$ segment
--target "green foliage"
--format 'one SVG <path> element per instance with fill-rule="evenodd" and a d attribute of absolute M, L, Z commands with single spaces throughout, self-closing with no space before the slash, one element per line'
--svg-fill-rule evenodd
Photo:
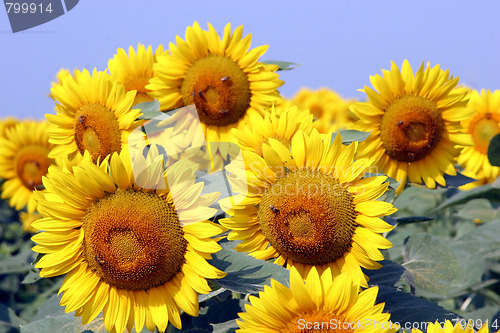
<path fill-rule="evenodd" d="M 231 333 L 235 332 L 235 330 L 239 328 L 239 327 L 236 322 L 236 320 L 231 320 L 226 322 L 218 324 L 211 324 L 213 328 L 213 333 Z"/>
<path fill-rule="evenodd" d="M 446 200 L 440 203 L 440 205 L 434 210 L 438 211 L 448 207 L 460 204 L 466 203 L 467 201 L 479 198 L 483 198 L 498 202 L 500 199 L 500 183 L 497 179 L 495 182 L 471 189 L 467 191 L 459 191 L 457 192 Z"/>
<path fill-rule="evenodd" d="M 104 326 L 104 320 L 102 314 L 101 314 L 92 322 L 86 325 L 81 325 L 81 318 L 75 317 L 74 313 L 70 313 L 66 314 L 62 314 L 57 316 L 53 316 L 35 321 L 25 325 L 21 325 L 21 333 L 57 332 L 68 332 L 103 333 L 107 332 Z"/>
<path fill-rule="evenodd" d="M 401 265 L 397 263 L 388 260 L 384 260 L 379 263 L 382 264 L 382 268 L 375 270 L 365 270 L 365 274 L 369 277 L 369 286 L 381 286 L 394 287 L 396 283 L 400 280 L 406 269 Z"/>
<path fill-rule="evenodd" d="M 43 279 L 42 278 L 39 273 L 40 271 L 32 265 L 31 265 L 29 270 L 27 274 L 23 279 L 21 283 L 26 284 L 31 284 L 41 279 Z"/>
<path fill-rule="evenodd" d="M 382 251 L 387 259 L 381 262 L 382 268 L 373 271 L 365 270 L 370 286 L 379 288 L 377 302 L 385 302 L 385 312 L 391 313 L 391 320 L 398 323 L 431 322 L 457 318 L 489 320 L 500 319 L 500 207 L 500 181 L 468 191 L 447 188 L 429 189 L 423 186 L 408 186 L 399 197 L 394 197 L 393 193 L 399 182 L 389 178 L 391 192 L 384 197 L 386 201 L 393 198 L 398 211 L 384 220 L 396 227 L 385 236 L 393 243 L 392 249 Z M 63 278 L 42 279 L 32 264 L 37 258 L 31 250 L 33 243 L 22 229 L 15 211 L 0 200 L 0 296 L 2 300 L 0 307 L 0 332 L 105 332 L 102 313 L 89 325 L 82 325 L 80 318 L 71 313 L 65 313 L 56 295 Z M 182 331 L 169 324 L 166 332 L 235 332 L 238 328 L 236 321 L 239 312 L 244 312 L 250 295 L 256 295 L 274 279 L 285 285 L 289 286 L 289 271 L 271 261 L 258 260 L 249 255 L 235 251 L 236 242 L 221 240 L 222 250 L 214 254 L 210 264 L 227 273 L 226 277 L 208 282 L 213 291 L 206 295 L 199 295 L 200 314 L 197 318 L 181 313 Z M 229 191 L 228 185 L 221 175 L 201 175 L 208 190 Z M 343 143 L 365 140 L 370 133 L 355 131 L 341 131 Z M 138 105 L 145 113 L 144 119 L 158 117 L 158 101 Z M 458 186 L 468 179 L 460 176 L 446 180 L 449 186 Z M 148 124 L 150 130 L 155 130 L 156 124 L 154 120 Z"/>
<path fill-rule="evenodd" d="M 418 295 L 427 296 L 434 296 L 436 295 L 445 296 L 449 287 L 449 282 L 453 280 L 456 276 L 458 271 L 458 265 L 456 256 L 448 247 L 445 243 L 426 233 L 412 235 L 405 240 L 403 248 L 403 265 L 408 272 L 412 274 L 415 289 Z"/>
<path fill-rule="evenodd" d="M 489 326 L 490 328 L 489 332 L 496 332 L 500 327 L 500 322 L 497 318 L 496 323 L 493 318 L 500 312 L 500 306 L 487 306 L 482 308 L 468 313 L 466 312 L 462 315 L 465 321 L 469 321 L 474 325 L 477 330 L 488 320 L 490 324 Z"/>
<path fill-rule="evenodd" d="M 451 320 L 458 317 L 454 312 L 448 311 L 434 303 L 425 300 L 387 286 L 380 286 L 376 303 L 385 302 L 385 312 L 391 313 L 391 321 L 400 323 L 404 327 L 405 322 L 411 324 L 417 322 L 435 322 L 436 320 L 443 321 L 447 319 Z"/>
<path fill-rule="evenodd" d="M 7 200 L 0 200 L 0 225 L 3 224 L 7 224 L 18 221 L 17 220 L 17 215 L 15 211 L 9 206 Z M 0 186 L 1 186 L 3 182 L 1 178 L 0 179 Z M 2 233 L 2 238 L 6 237 Z M 4 231 L 5 233 L 5 229 L 1 229 Z"/>
<path fill-rule="evenodd" d="M 494 136 L 490 141 L 487 154 L 490 164 L 494 166 L 500 166 L 500 133 Z"/>
<path fill-rule="evenodd" d="M 31 271 L 32 266 L 31 265 L 34 259 L 34 255 L 31 249 L 32 244 L 28 242 L 22 245 L 17 254 L 5 257 L 0 260 L 0 274 L 25 274 Z"/>
<path fill-rule="evenodd" d="M 472 199 L 459 208 L 455 216 L 461 219 L 467 220 L 474 221 L 481 223 L 489 222 L 495 219 L 500 219 L 500 208 L 493 209 L 491 204 L 489 200 L 485 199 Z"/>
<path fill-rule="evenodd" d="M 182 325 L 182 331 L 170 325 L 168 326 L 167 333 L 188 332 L 204 332 L 218 332 L 234 332 L 238 327 L 235 320 L 238 316 L 237 314 L 244 311 L 244 305 L 248 303 L 243 299 L 240 298 L 240 294 L 223 289 L 223 292 L 217 295 L 200 304 L 200 315 L 197 317 L 191 317 L 186 314 L 181 315 Z"/>
<path fill-rule="evenodd" d="M 29 324 L 21 324 L 21 333 L 59 332 L 77 333 L 81 332 L 88 333 L 106 333 L 107 331 L 104 325 L 104 319 L 102 313 L 98 315 L 96 319 L 84 326 L 80 317 L 75 317 L 74 312 L 69 313 L 65 313 L 64 308 L 59 305 L 59 299 L 54 295 L 49 298 L 40 308 L 40 309 Z M 142 329 L 141 333 L 145 333 L 150 332 L 146 329 Z"/>
<path fill-rule="evenodd" d="M 433 218 L 422 216 L 418 216 L 398 217 L 393 217 L 389 216 L 384 219 L 387 223 L 388 223 L 394 226 L 401 224 L 408 224 L 418 222 L 422 222 L 431 221 L 434 219 Z"/>
<path fill-rule="evenodd" d="M 457 175 L 453 176 L 444 173 L 444 177 L 446 184 L 445 188 L 446 187 L 457 187 L 465 185 L 472 182 L 476 181 L 476 179 L 469 177 L 466 176 L 459 172 L 458 171 Z"/>
<path fill-rule="evenodd" d="M 500 266 L 498 262 L 500 258 L 500 225 L 498 214 L 498 205 L 494 200 L 498 199 L 498 185 L 494 183 L 474 190 L 466 191 L 448 190 L 444 189 L 430 190 L 419 186 L 407 188 L 395 201 L 395 205 L 399 210 L 388 222 L 395 222 L 404 217 L 411 219 L 417 212 L 434 220 L 408 224 L 399 223 L 394 230 L 389 233 L 387 237 L 395 246 L 388 251 L 393 260 L 403 265 L 407 270 L 403 275 L 404 279 L 398 282 L 397 286 L 414 291 L 420 296 L 442 305 L 448 310 L 468 319 L 492 320 L 500 304 L 499 290 Z"/>
<path fill-rule="evenodd" d="M 466 251 L 475 255 L 476 259 L 480 258 L 485 259 L 500 259 L 500 220 L 495 220 L 479 226 L 469 233 L 457 238 L 453 240 L 453 246 L 459 248 L 463 251 Z"/>
<path fill-rule="evenodd" d="M 232 249 L 237 245 L 237 242 L 221 242 L 222 250 L 213 255 L 214 259 L 210 263 L 217 268 L 227 273 L 226 277 L 212 281 L 224 288 L 241 293 L 256 293 L 263 290 L 264 285 L 270 285 L 271 278 L 286 285 L 289 278 L 289 271 L 281 266 L 261 260 L 256 259 L 244 253 L 238 252 Z"/>
<path fill-rule="evenodd" d="M 458 297 L 468 293 L 472 290 L 477 288 L 481 283 L 481 278 L 484 273 L 485 265 L 485 261 L 478 258 L 475 253 L 470 250 L 472 249 L 463 248 L 459 245 L 451 241 L 448 248 L 452 250 L 456 257 L 458 262 L 458 269 L 455 276 L 449 279 L 448 284 L 446 297 L 449 298 Z"/>
<path fill-rule="evenodd" d="M 11 333 L 18 332 L 19 325 L 25 324 L 25 320 L 19 318 L 11 308 L 9 308 L 2 304 L 0 304 L 0 332 Z"/>
<path fill-rule="evenodd" d="M 438 204 L 442 199 L 442 195 L 447 191 L 444 189 L 429 189 L 423 186 L 413 186 L 404 190 L 402 194 L 395 199 L 394 205 L 398 208 L 398 212 L 393 216 L 433 216 L 429 214 Z"/>

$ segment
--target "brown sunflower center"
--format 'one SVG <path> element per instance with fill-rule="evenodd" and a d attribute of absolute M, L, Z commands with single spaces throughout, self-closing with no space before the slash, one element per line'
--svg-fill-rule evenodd
<path fill-rule="evenodd" d="M 187 243 L 183 236 L 183 231 L 174 208 L 165 199 L 154 194 L 141 191 L 119 189 L 114 193 L 109 194 L 94 203 L 87 209 L 83 222 L 84 233 L 83 254 L 90 268 L 103 280 L 109 284 L 121 289 L 134 290 L 145 290 L 162 285 L 170 280 L 181 270 L 184 263 Z"/>
<path fill-rule="evenodd" d="M 228 57 L 220 55 L 210 55 L 195 62 L 187 71 L 181 86 L 181 92 L 184 105 L 196 104 L 200 121 L 208 125 L 225 126 L 236 122 L 244 116 L 250 104 L 251 94 L 250 85 L 246 73 L 240 68 L 238 64 Z"/>
<path fill-rule="evenodd" d="M 276 250 L 285 257 L 304 264 L 319 265 L 334 262 L 350 250 L 352 243 L 352 238 L 357 225 L 356 220 L 357 215 L 352 197 L 343 186 L 333 177 L 314 171 L 305 169 L 289 173 L 267 189 L 260 203 L 258 213 L 259 222 L 262 230 L 267 239 Z"/>
<path fill-rule="evenodd" d="M 133 104 L 134 105 L 145 102 L 149 102 L 154 100 L 153 98 L 148 95 L 148 89 L 145 88 L 146 86 L 149 82 L 149 78 L 139 77 L 138 77 L 125 82 L 124 81 L 124 86 L 126 91 L 136 90 L 137 91 Z"/>
<path fill-rule="evenodd" d="M 439 142 L 444 128 L 444 123 L 440 112 L 437 108 L 435 103 L 425 98 L 418 96 L 406 95 L 392 102 L 385 112 L 382 118 L 381 129 L 381 137 L 383 145 L 388 155 L 392 158 L 400 161 L 411 162 L 421 159 L 428 155 L 436 146 Z"/>
<path fill-rule="evenodd" d="M 121 133 L 118 122 L 113 112 L 104 106 L 97 104 L 88 104 L 82 106 L 76 113 L 74 120 L 75 143 L 81 154 L 84 154 L 85 150 L 89 151 L 95 161 L 100 157 L 102 159 L 109 154 L 121 151 Z"/>
<path fill-rule="evenodd" d="M 475 143 L 475 149 L 484 154 L 487 154 L 488 149 L 491 138 L 500 132 L 500 115 L 487 112 L 477 115 L 471 122 L 469 126 L 469 131 L 472 135 Z"/>
<path fill-rule="evenodd" d="M 357 327 L 357 322 L 347 322 L 343 317 L 330 313 L 326 313 L 323 311 L 315 311 L 314 313 L 302 314 L 292 319 L 283 332 L 286 333 L 324 333 L 328 332 L 337 333 L 349 333 L 354 332 Z"/>
<path fill-rule="evenodd" d="M 314 118 L 317 119 L 321 118 L 324 112 L 324 108 L 320 105 L 319 105 L 313 104 L 315 105 L 310 106 L 309 111 L 312 115 L 313 113 Z"/>
<path fill-rule="evenodd" d="M 47 172 L 50 165 L 53 164 L 53 160 L 48 158 L 49 151 L 51 150 L 47 147 L 36 145 L 29 145 L 20 148 L 17 154 L 15 163 L 18 176 L 24 186 L 30 190 L 33 190 L 42 186 L 42 178 Z"/>
<path fill-rule="evenodd" d="M 288 139 L 282 137 L 275 134 L 276 135 L 271 136 L 271 138 L 275 139 L 281 143 L 286 147 L 290 147 L 291 143 L 292 142 Z M 269 138 L 267 138 L 261 142 L 257 147 L 255 150 L 255 153 L 262 157 L 263 157 L 263 150 L 262 146 L 265 144 L 269 144 Z"/>

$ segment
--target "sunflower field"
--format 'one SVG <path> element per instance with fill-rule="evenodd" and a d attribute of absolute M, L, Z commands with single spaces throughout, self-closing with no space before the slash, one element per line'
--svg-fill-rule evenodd
<path fill-rule="evenodd" d="M 500 90 L 476 90 L 462 84 L 454 74 L 435 63 L 388 62 L 386 68 L 360 82 L 364 99 L 347 99 L 331 89 L 300 89 L 293 98 L 285 98 L 279 91 L 285 82 L 279 76 L 300 66 L 292 62 L 266 60 L 267 45 L 252 47 L 252 35 L 228 23 L 222 31 L 195 23 L 166 46 L 136 45 L 118 49 L 101 68 L 60 69 L 48 90 L 55 109 L 42 120 L 23 119 L 14 115 L 0 119 L 0 332 L 44 333 L 103 332 L 276 332 L 479 333 L 500 332 Z"/>

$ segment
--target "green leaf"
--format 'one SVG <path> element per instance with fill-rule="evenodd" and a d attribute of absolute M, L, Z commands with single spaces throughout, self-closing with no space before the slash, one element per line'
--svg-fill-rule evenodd
<path fill-rule="evenodd" d="M 405 270 L 405 268 L 399 264 L 388 260 L 384 260 L 378 263 L 382 264 L 382 268 L 375 270 L 364 270 L 364 272 L 369 278 L 369 285 L 372 286 L 378 285 L 379 286 L 384 286 L 393 287 L 400 279 Z"/>
<path fill-rule="evenodd" d="M 419 222 L 424 222 L 433 220 L 433 218 L 422 216 L 418 216 L 400 217 L 396 217 L 386 216 L 384 220 L 388 223 L 394 226 L 398 225 L 414 223 Z"/>
<path fill-rule="evenodd" d="M 438 211 L 451 206 L 463 203 L 470 200 L 480 198 L 484 198 L 496 201 L 500 201 L 500 181 L 496 180 L 498 181 L 465 191 L 460 191 L 443 202 L 439 206 L 434 209 L 434 211 Z"/>
<path fill-rule="evenodd" d="M 397 216 L 416 216 L 429 215 L 433 208 L 435 208 L 442 199 L 442 193 L 446 192 L 446 189 L 429 189 L 423 186 L 412 186 L 404 190 L 400 196 L 395 200 L 394 205 L 398 209 Z"/>
<path fill-rule="evenodd" d="M 462 314 L 462 316 L 465 319 L 461 321 L 462 325 L 466 322 L 470 320 L 473 325 L 478 329 L 488 320 L 490 325 L 493 323 L 492 319 L 500 310 L 500 306 L 486 306 L 482 308 L 474 311 Z M 491 325 L 490 328 L 490 332 L 497 332 L 498 328 L 491 330 Z"/>
<path fill-rule="evenodd" d="M 105 333 L 107 332 L 104 326 L 104 320 L 102 314 L 101 314 L 92 322 L 86 325 L 82 325 L 81 318 L 75 317 L 74 313 L 69 313 L 67 314 L 45 318 L 25 325 L 21 325 L 21 333 L 29 333 L 52 332 L 74 332 L 76 333 L 81 332 Z"/>
<path fill-rule="evenodd" d="M 469 177 L 466 176 L 459 172 L 457 172 L 457 175 L 453 176 L 446 174 L 444 174 L 444 178 L 446 183 L 446 187 L 457 187 L 465 185 L 476 181 L 476 179 Z"/>
<path fill-rule="evenodd" d="M 159 111 L 161 103 L 157 100 L 153 100 L 155 101 L 139 103 L 134 106 L 133 105 L 133 109 L 140 109 L 143 114 L 137 119 L 153 119 L 159 116 L 164 114 L 163 112 Z"/>
<path fill-rule="evenodd" d="M 342 144 L 346 145 L 350 144 L 355 141 L 361 142 L 367 139 L 369 136 L 371 132 L 366 132 L 354 130 L 341 130 L 332 134 L 332 142 L 334 141 L 338 133 L 339 135 L 340 133 L 342 140 Z"/>
<path fill-rule="evenodd" d="M 459 258 L 460 262 L 457 273 L 454 279 L 450 279 L 449 287 L 446 295 L 448 298 L 455 297 L 468 293 L 471 288 L 480 283 L 485 270 L 485 261 L 478 257 L 477 254 L 453 241 L 449 245 L 451 250 L 455 253 L 456 257 Z"/>
<path fill-rule="evenodd" d="M 63 315 L 65 315 L 64 307 L 60 306 L 58 297 L 55 295 L 51 295 L 47 300 L 47 301 L 42 304 L 35 315 L 32 319 L 32 321 L 37 321 L 42 319 L 55 317 Z"/>
<path fill-rule="evenodd" d="M 83 325 L 80 317 L 75 317 L 74 312 L 38 320 L 21 326 L 21 333 L 59 332 L 91 333 L 105 333 L 109 332 L 105 329 L 104 320 L 102 313 L 97 316 L 93 321 L 85 325 Z M 144 328 L 140 333 L 146 333 L 151 332 Z M 131 332 L 136 333 L 135 328 Z"/>
<path fill-rule="evenodd" d="M 217 324 L 210 324 L 213 328 L 213 333 L 231 333 L 235 332 L 235 330 L 239 328 L 238 324 L 236 323 L 236 319 Z"/>
<path fill-rule="evenodd" d="M 434 303 L 427 301 L 411 295 L 405 292 L 398 291 L 393 288 L 385 286 L 380 286 L 376 303 L 386 302 L 385 303 L 384 311 L 391 314 L 390 321 L 399 323 L 404 328 L 406 322 L 410 329 L 412 324 L 418 322 L 434 322 L 438 320 L 442 322 L 447 319 L 451 320 L 456 318 L 459 316 L 452 312 L 448 311 Z"/>
<path fill-rule="evenodd" d="M 198 298 L 199 298 L 199 303 L 201 303 L 210 299 L 217 296 L 227 290 L 223 288 L 220 288 L 216 290 L 211 292 L 208 294 L 200 294 Z"/>
<path fill-rule="evenodd" d="M 244 311 L 244 308 L 240 304 L 240 299 L 227 299 L 227 300 L 211 305 L 208 310 L 206 314 L 207 321 L 211 324 L 215 324 L 224 323 L 230 320 L 232 320 L 238 317 L 238 313 Z"/>
<path fill-rule="evenodd" d="M 403 248 L 403 257 L 404 261 L 403 265 L 411 274 L 414 280 L 417 294 L 429 297 L 445 297 L 448 289 L 450 288 L 450 281 L 456 277 L 458 270 L 458 265 L 456 256 L 448 247 L 446 243 L 426 233 L 422 233 L 413 235 L 406 239 Z"/>
<path fill-rule="evenodd" d="M 488 321 L 490 332 L 494 332 L 498 331 L 498 319 L 495 325 L 494 318 L 496 314 L 500 312 L 500 306 L 486 306 L 480 309 L 475 310 L 471 312 L 464 312 L 460 314 L 465 318 L 459 322 L 463 325 L 469 322 L 478 330 Z M 496 326 L 496 330 L 494 327 L 491 326 Z"/>
<path fill-rule="evenodd" d="M 107 333 L 104 324 L 104 319 L 102 313 L 97 316 L 95 320 L 85 325 L 82 324 L 81 318 L 75 316 L 74 312 L 69 313 L 65 313 L 64 307 L 60 306 L 58 298 L 54 295 L 53 295 L 40 307 L 32 322 L 27 324 L 21 325 L 21 333 L 59 332 L 92 333 Z M 150 332 L 146 329 L 142 329 L 141 333 L 145 333 Z M 131 332 L 136 333 L 135 329 Z"/>
<path fill-rule="evenodd" d="M 10 223 L 16 220 L 17 215 L 15 211 L 12 207 L 9 206 L 8 201 L 9 200 L 0 200 L 0 223 L 6 223 L 4 224 Z"/>
<path fill-rule="evenodd" d="M 25 286 L 20 284 L 21 289 L 20 293 L 24 294 L 26 304 L 18 303 L 21 308 L 20 316 L 23 318 L 30 319 L 30 321 L 41 319 L 44 317 L 35 318 L 38 313 L 40 313 L 47 308 L 46 304 L 50 297 L 54 296 L 60 288 L 64 279 L 65 278 L 62 276 L 51 278 L 43 279 L 30 286 Z M 60 314 L 64 314 L 63 308 L 59 306 L 56 300 L 54 307 L 61 310 Z M 26 295 L 22 290 L 34 290 Z"/>
<path fill-rule="evenodd" d="M 180 330 L 175 327 L 170 323 L 167 327 L 166 333 L 182 333 L 186 332 L 193 333 L 208 333 L 212 332 L 210 325 L 206 319 L 206 317 L 202 314 L 202 310 L 200 310 L 200 316 L 196 317 L 191 317 L 185 313 L 181 314 L 182 326 Z M 157 330 L 154 332 L 158 332 Z"/>
<path fill-rule="evenodd" d="M 236 292 L 245 293 L 256 293 L 264 289 L 264 285 L 270 285 L 271 278 L 283 284 L 287 284 L 289 279 L 289 271 L 282 267 L 273 263 L 262 260 L 258 260 L 247 254 L 239 252 L 233 249 L 239 242 L 220 242 L 222 250 L 212 255 L 214 259 L 210 261 L 212 265 L 228 274 L 222 279 L 213 280 L 213 282 L 225 288 Z"/>
<path fill-rule="evenodd" d="M 10 308 L 2 304 L 0 304 L 0 332 L 8 332 L 6 333 L 18 332 L 20 325 L 25 324 L 24 320 L 16 316 L 15 312 Z"/>
<path fill-rule="evenodd" d="M 39 273 L 41 271 L 33 266 L 32 265 L 28 273 L 24 278 L 21 283 L 26 284 L 31 284 L 41 279 L 43 279 L 42 278 Z"/>
<path fill-rule="evenodd" d="M 212 332 L 212 326 L 217 328 L 219 332 L 234 332 L 233 327 L 238 328 L 234 320 L 238 317 L 238 313 L 244 311 L 244 300 L 237 298 L 231 298 L 234 296 L 239 296 L 239 294 L 235 295 L 231 292 L 227 291 L 216 299 L 212 299 L 200 305 L 200 315 L 196 317 L 191 317 L 185 313 L 181 315 L 182 325 L 182 329 L 180 330 L 170 325 L 167 330 L 167 333 L 187 332 Z"/>
<path fill-rule="evenodd" d="M 484 259 L 493 258 L 500 258 L 500 220 L 494 220 L 494 221 L 482 224 L 469 233 L 456 238 L 451 244 L 454 248 L 462 249 L 464 251 L 475 256 L 476 260 L 480 258 Z"/>
<path fill-rule="evenodd" d="M 486 223 L 498 218 L 500 218 L 500 209 L 493 209 L 489 200 L 480 198 L 482 199 L 473 199 L 469 201 L 463 206 L 459 209 L 455 216 L 463 219 L 472 221 L 479 220 L 478 222 Z"/>
<path fill-rule="evenodd" d="M 291 62 L 284 61 L 270 60 L 266 60 L 261 62 L 269 65 L 277 65 L 279 66 L 278 71 L 289 70 L 295 69 L 296 68 L 302 65 L 302 64 L 295 63 Z"/>
<path fill-rule="evenodd" d="M 494 166 L 500 166 L 500 133 L 494 136 L 490 141 L 488 148 L 488 152 L 487 153 L 490 164 Z"/>
<path fill-rule="evenodd" d="M 391 260 L 399 263 L 403 262 L 402 256 L 403 246 L 404 241 L 410 236 L 414 234 L 425 232 L 427 221 L 422 223 L 417 223 L 407 224 L 403 226 L 397 227 L 388 233 L 386 237 L 394 246 L 387 250 L 389 253 Z"/>
<path fill-rule="evenodd" d="M 0 261 L 0 274 L 25 274 L 29 272 L 32 268 L 31 263 L 34 259 L 35 256 L 31 249 L 32 243 L 26 242 L 21 250 L 17 255 L 5 258 Z"/>
<path fill-rule="evenodd" d="M 185 333 L 210 333 L 213 332 L 209 329 L 197 328 L 186 328 L 182 327 L 182 330 L 180 330 L 176 329 L 173 325 L 169 324 L 167 328 L 166 333 L 176 333 L 180 332 Z M 150 331 L 146 331 L 144 332 L 148 332 Z M 159 331 L 155 331 L 155 333 L 157 332 Z"/>

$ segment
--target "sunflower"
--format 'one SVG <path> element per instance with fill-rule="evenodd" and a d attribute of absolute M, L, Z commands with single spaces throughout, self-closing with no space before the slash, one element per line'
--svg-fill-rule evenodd
<path fill-rule="evenodd" d="M 137 51 L 130 45 L 128 55 L 124 49 L 119 48 L 113 58 L 108 61 L 108 69 L 113 79 L 125 86 L 125 91 L 137 90 L 133 105 L 154 100 L 150 95 L 150 91 L 146 87 L 150 80 L 154 75 L 153 66 L 157 58 L 169 53 L 164 51 L 162 45 L 158 46 L 153 55 L 152 46 L 145 47 L 143 44 L 138 44 Z"/>
<path fill-rule="evenodd" d="M 260 115 L 256 115 L 250 119 L 250 123 L 245 126 L 243 130 L 233 129 L 232 131 L 242 149 L 251 151 L 262 157 L 262 144 L 268 144 L 270 138 L 276 139 L 288 147 L 290 146 L 292 137 L 299 129 L 308 134 L 312 131 L 312 123 L 313 117 L 308 110 L 298 111 L 296 106 L 291 106 L 286 108 L 282 111 L 280 116 L 278 116 L 278 111 L 273 107 L 270 112 L 267 112 L 264 117 Z"/>
<path fill-rule="evenodd" d="M 366 286 L 366 278 L 360 268 L 375 269 L 382 267 L 377 261 L 385 259 L 378 249 L 388 249 L 393 245 L 379 233 L 391 231 L 393 227 L 379 218 L 397 211 L 392 204 L 375 200 L 388 190 L 387 176 L 363 178 L 369 159 L 353 160 L 357 145 L 357 141 L 346 147 L 342 145 L 340 134 L 330 146 L 330 138 L 325 139 L 314 129 L 310 136 L 300 131 L 292 138 L 291 149 L 271 137 L 269 143 L 263 145 L 263 158 L 252 152 L 242 152 L 249 169 L 245 171 L 227 166 L 234 192 L 240 193 L 220 201 L 222 209 L 231 217 L 219 220 L 222 225 L 232 230 L 228 236 L 228 240 L 242 240 L 235 250 L 246 252 L 259 259 L 277 258 L 274 263 L 288 267 L 296 267 L 304 278 L 314 266 L 320 274 L 329 268 L 334 275 L 346 272 Z"/>
<path fill-rule="evenodd" d="M 379 287 L 372 287 L 361 292 L 358 284 L 345 274 L 342 274 L 333 280 L 331 274 L 320 276 L 314 267 L 304 283 L 299 273 L 292 267 L 290 274 L 290 289 L 275 280 L 271 280 L 271 287 L 265 286 L 264 291 L 259 293 L 259 297 L 250 296 L 251 305 L 245 305 L 246 312 L 238 314 L 243 321 L 236 320 L 240 328 L 237 332 L 295 333 L 302 332 L 363 332 L 394 333 L 399 325 L 389 322 L 390 314 L 383 312 L 385 303 L 380 303 L 375 305 Z"/>
<path fill-rule="evenodd" d="M 457 321 L 454 326 L 451 321 L 447 320 L 442 325 L 437 321 L 434 323 L 429 323 L 426 328 L 427 333 L 475 333 L 474 326 L 471 322 L 467 323 L 465 328 L 462 326 L 461 321 Z M 489 331 L 487 323 L 485 323 L 478 331 L 477 333 L 488 333 Z M 424 333 L 420 329 L 416 329 L 412 329 L 412 333 Z"/>
<path fill-rule="evenodd" d="M 302 88 L 297 93 L 290 101 L 292 105 L 296 105 L 300 109 L 308 109 L 310 113 L 314 115 L 314 120 L 313 127 L 317 129 L 320 133 L 328 133 L 331 131 L 337 131 L 345 128 L 350 124 L 357 120 L 353 113 L 349 111 L 349 105 L 353 103 L 353 100 L 347 100 L 343 98 L 336 92 L 327 88 L 321 88 L 314 91 L 307 88 Z"/>
<path fill-rule="evenodd" d="M 429 188 L 435 188 L 437 183 L 445 187 L 446 183 L 443 174 L 456 175 L 454 165 L 462 147 L 472 145 L 472 139 L 469 134 L 464 133 L 460 122 L 473 114 L 467 107 L 467 88 L 456 88 L 459 79 L 450 77 L 448 70 L 444 72 L 439 65 L 432 68 L 428 65 L 424 70 L 424 62 L 414 76 L 409 62 L 405 59 L 401 73 L 393 61 L 391 71 L 383 70 L 383 77 L 377 75 L 369 78 L 376 91 L 366 86 L 363 91 L 368 95 L 368 102 L 354 103 L 350 109 L 362 119 L 355 125 L 358 129 L 371 132 L 370 136 L 359 145 L 358 157 L 372 157 L 375 168 L 402 183 L 396 193 L 402 193 L 408 177 L 411 182 L 422 184 L 422 179 Z"/>
<path fill-rule="evenodd" d="M 0 119 L 0 138 L 5 138 L 6 136 L 7 131 L 12 128 L 16 126 L 15 125 L 19 123 L 19 120 L 13 117 L 5 117 L 7 118 Z"/>
<path fill-rule="evenodd" d="M 22 229 L 27 232 L 33 234 L 37 232 L 38 230 L 32 227 L 32 223 L 37 220 L 41 218 L 41 216 L 38 212 L 30 213 L 24 212 L 20 212 L 19 215 L 19 220 L 21 221 L 22 225 Z"/>
<path fill-rule="evenodd" d="M 243 27 L 238 27 L 231 35 L 231 27 L 228 23 L 224 30 L 224 35 L 221 39 L 211 24 L 208 31 L 202 30 L 196 21 L 193 26 L 187 28 L 185 41 L 178 36 L 176 40 L 177 45 L 170 43 L 169 48 L 170 54 L 160 58 L 154 67 L 157 76 L 151 79 L 147 88 L 151 90 L 150 95 L 161 102 L 161 110 L 170 110 L 195 103 L 207 142 L 234 142 L 231 132 L 231 128 L 241 128 L 252 114 L 262 114 L 267 106 L 280 103 L 281 99 L 277 90 L 283 83 L 275 72 L 279 67 L 258 62 L 259 58 L 266 52 L 268 46 L 264 45 L 248 51 L 251 43 L 251 34 L 242 39 Z"/>
<path fill-rule="evenodd" d="M 43 189 L 42 178 L 47 172 L 50 165 L 54 164 L 54 160 L 49 157 L 53 145 L 49 143 L 48 129 L 50 124 L 45 122 L 26 121 L 28 122 L 20 122 L 6 132 L 5 137 L 0 137 L 0 177 L 6 180 L 2 186 L 1 199 L 9 198 L 9 205 L 19 211 L 26 206 L 29 214 L 35 212 L 37 205 L 33 193 L 33 189 Z"/>
<path fill-rule="evenodd" d="M 56 115 L 46 114 L 46 118 L 52 123 L 56 125 L 49 131 L 51 143 L 57 145 L 50 153 L 51 158 L 62 156 L 79 154 L 83 155 L 85 151 L 89 151 L 94 160 L 101 159 L 114 152 L 120 152 L 123 144 L 127 144 L 128 134 L 140 124 L 136 120 L 141 114 L 139 109 L 131 109 L 136 93 L 135 91 L 125 92 L 123 85 L 113 82 L 108 74 L 104 72 L 98 72 L 95 68 L 92 75 L 86 70 L 81 71 L 75 70 L 74 76 L 67 76 L 62 82 L 51 89 L 52 94 L 56 103 Z"/>
<path fill-rule="evenodd" d="M 71 72 L 67 69 L 66 68 L 62 68 L 57 72 L 56 77 L 56 81 L 51 83 L 52 88 L 57 87 L 55 86 L 60 85 L 65 78 L 68 77 L 72 76 Z M 47 95 L 52 99 L 54 99 L 54 97 L 51 92 Z"/>
<path fill-rule="evenodd" d="M 39 244 L 32 250 L 45 254 L 35 266 L 41 268 L 40 276 L 47 277 L 67 274 L 59 292 L 63 294 L 60 302 L 67 312 L 75 311 L 85 324 L 91 321 L 103 310 L 105 327 L 108 331 L 122 333 L 126 327 L 131 332 L 133 325 L 138 333 L 145 327 L 152 332 L 156 327 L 163 333 L 169 322 L 181 329 L 180 309 L 192 316 L 199 315 L 198 293 L 206 294 L 211 291 L 206 279 L 216 279 L 226 275 L 206 262 L 220 247 L 211 237 L 224 231 L 221 227 L 206 220 L 214 215 L 217 209 L 207 207 L 217 200 L 218 193 L 200 195 L 204 183 L 194 183 L 196 166 L 183 161 L 175 164 L 163 171 L 163 159 L 153 144 L 146 158 L 141 155 L 129 157 L 128 150 L 113 154 L 98 165 L 94 165 L 89 155 L 85 154 L 81 163 L 70 172 L 51 167 L 44 181 L 46 192 L 36 192 L 40 212 L 44 218 L 33 223 L 34 228 L 44 231 L 32 237 L 33 241 Z"/>
<path fill-rule="evenodd" d="M 474 146 L 470 147 L 465 147 L 462 151 L 457 162 L 465 168 L 463 174 L 479 180 L 478 181 L 461 187 L 466 189 L 478 186 L 494 181 L 499 176 L 500 167 L 492 166 L 489 161 L 487 154 L 488 149 L 491 138 L 500 132 L 500 90 L 494 92 L 482 90 L 480 94 L 478 91 L 474 90 L 469 95 L 470 98 L 468 106 L 475 112 L 473 116 L 462 121 L 462 125 L 472 136 L 474 140 Z"/>

